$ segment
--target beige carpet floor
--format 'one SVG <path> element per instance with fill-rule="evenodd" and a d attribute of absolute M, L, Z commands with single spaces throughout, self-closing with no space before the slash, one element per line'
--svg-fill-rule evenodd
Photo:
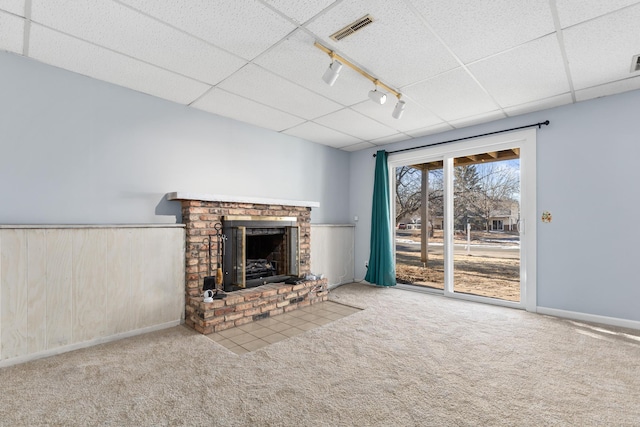
<path fill-rule="evenodd" d="M 640 333 L 574 322 L 503 308 L 413 292 L 354 284 L 333 290 L 330 298 L 365 310 L 249 353 L 237 355 L 207 338 L 182 326 L 0 369 L 0 426 L 48 425 L 107 426 L 599 426 L 640 426 Z"/>

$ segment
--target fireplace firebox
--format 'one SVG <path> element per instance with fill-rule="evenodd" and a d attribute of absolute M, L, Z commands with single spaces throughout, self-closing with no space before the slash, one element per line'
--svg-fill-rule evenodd
<path fill-rule="evenodd" d="M 223 255 L 224 269 L 224 291 L 229 292 L 245 288 L 257 287 L 269 283 L 296 280 L 300 274 L 300 231 L 296 217 L 252 216 L 230 216 L 223 216 L 223 231 L 225 237 Z"/>

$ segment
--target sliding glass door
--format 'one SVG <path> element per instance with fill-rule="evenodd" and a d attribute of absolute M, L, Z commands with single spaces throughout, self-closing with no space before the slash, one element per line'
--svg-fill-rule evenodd
<path fill-rule="evenodd" d="M 520 215 L 520 174 L 519 147 L 505 150 L 472 154 L 453 158 L 453 291 L 470 295 L 477 295 L 507 301 L 520 302 L 520 236 L 519 229 Z"/>
<path fill-rule="evenodd" d="M 532 309 L 535 304 L 535 129 L 390 155 L 389 160 L 391 185 L 394 197 L 396 257 L 397 283 L 430 289 L 448 296 Z"/>

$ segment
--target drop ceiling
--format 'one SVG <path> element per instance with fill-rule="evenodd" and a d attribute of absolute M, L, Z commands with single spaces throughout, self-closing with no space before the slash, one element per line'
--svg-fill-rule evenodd
<path fill-rule="evenodd" d="M 327 0 L 0 0 L 0 48 L 38 61 L 198 109 L 343 150 L 353 151 L 640 88 L 640 72 L 633 69 L 634 55 L 640 54 L 640 1 L 616 0 Z M 374 84 L 346 66 L 332 88 L 321 79 L 332 58 L 314 46 L 316 40 L 401 94 L 408 107 L 400 120 L 390 117 L 397 99 L 391 93 L 385 105 L 374 104 L 367 96 Z M 329 39 L 332 34 L 369 13 L 375 21 L 340 41 Z"/>

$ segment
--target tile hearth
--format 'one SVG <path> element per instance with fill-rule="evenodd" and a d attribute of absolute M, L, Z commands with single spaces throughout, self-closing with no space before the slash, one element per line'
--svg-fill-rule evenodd
<path fill-rule="evenodd" d="M 209 338 L 236 354 L 241 355 L 297 335 L 360 311 L 361 309 L 330 301 L 325 301 L 320 303 L 309 306 L 277 316 L 257 321 L 237 327 L 206 335 Z"/>

